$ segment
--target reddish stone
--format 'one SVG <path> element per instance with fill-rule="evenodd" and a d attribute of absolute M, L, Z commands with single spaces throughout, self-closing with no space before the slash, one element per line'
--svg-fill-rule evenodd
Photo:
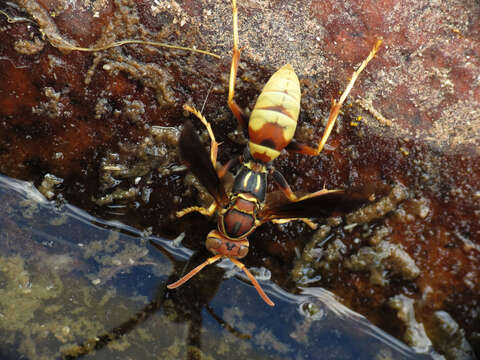
<path fill-rule="evenodd" d="M 355 66 L 367 55 L 377 38 L 383 37 L 383 48 L 362 74 L 351 95 L 352 108 L 347 106 L 328 144 L 336 148 L 313 158 L 297 155 L 282 155 L 275 164 L 296 191 L 314 191 L 323 187 L 342 188 L 370 183 L 381 185 L 403 184 L 412 198 L 368 227 L 387 226 L 392 230 L 390 242 L 401 245 L 422 272 L 416 280 L 408 281 L 394 276 L 387 287 L 371 285 L 368 273 L 351 273 L 341 261 L 323 274 L 321 285 L 343 296 L 345 303 L 399 337 L 403 326 L 390 322 L 396 315 L 385 303 L 399 292 L 415 299 L 417 318 L 430 325 L 432 312 L 445 309 L 465 330 L 468 338 L 480 329 L 478 314 L 480 266 L 480 216 L 479 200 L 480 166 L 480 30 L 478 1 L 447 2 L 415 1 L 274 1 L 270 3 L 239 0 L 239 27 L 242 55 L 235 97 L 240 105 L 251 109 L 264 82 L 281 65 L 291 62 L 301 79 L 303 93 L 298 135 L 313 144 L 319 138 L 333 98 L 338 98 Z M 20 2 L 28 11 L 6 7 L 5 12 L 39 22 L 47 35 L 61 34 L 65 41 L 86 47 L 101 46 L 117 40 L 140 37 L 215 51 L 224 57 L 220 60 L 199 54 L 133 45 L 92 53 L 60 50 L 46 42 L 41 50 L 29 55 L 15 51 L 16 41 L 42 39 L 38 25 L 28 21 L 10 23 L 0 14 L 0 56 L 0 173 L 40 183 L 47 172 L 64 178 L 63 191 L 68 201 L 103 215 L 90 200 L 109 191 L 100 178 L 102 162 L 110 153 L 120 153 L 142 142 L 151 125 L 178 126 L 186 119 L 181 106 L 187 102 L 203 109 L 221 144 L 219 158 L 222 162 L 242 152 L 243 145 L 228 138 L 236 125 L 225 103 L 232 42 L 231 15 L 228 2 L 201 4 L 197 1 L 184 0 L 178 8 L 153 8 L 147 1 L 123 5 L 112 2 L 98 2 L 98 12 L 78 5 L 60 9 L 62 1 Z M 177 174 L 163 175 L 151 167 L 152 195 L 140 208 L 127 209 L 123 220 L 139 227 L 153 226 L 156 233 L 176 233 L 179 222 L 172 222 L 174 210 L 197 202 L 197 198 L 184 198 L 176 205 L 172 195 L 181 196 L 187 187 Z M 312 237 L 303 225 L 291 224 L 281 227 L 267 225 L 252 234 L 248 266 L 266 260 L 276 282 L 286 287 L 295 247 L 300 247 Z M 349 257 L 368 243 L 368 237 L 355 244 L 359 231 L 343 234 Z M 428 216 L 422 217 L 416 213 L 414 199 L 427 199 Z M 125 164 L 133 167 L 142 155 L 137 153 L 126 156 Z M 200 248 L 202 244 L 187 242 L 189 246 Z M 171 164 L 180 163 L 172 153 Z M 127 177 L 121 186 L 132 183 Z"/>

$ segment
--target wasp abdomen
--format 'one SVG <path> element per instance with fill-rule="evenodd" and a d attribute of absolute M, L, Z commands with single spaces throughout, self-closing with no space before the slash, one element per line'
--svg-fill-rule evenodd
<path fill-rule="evenodd" d="M 269 162 L 276 158 L 280 153 L 282 149 L 286 147 L 294 136 L 295 131 L 300 108 L 300 86 L 298 78 L 290 64 L 287 64 L 274 73 L 265 86 L 258 98 L 249 120 L 249 139 L 250 153 L 254 159 L 265 162 Z"/>

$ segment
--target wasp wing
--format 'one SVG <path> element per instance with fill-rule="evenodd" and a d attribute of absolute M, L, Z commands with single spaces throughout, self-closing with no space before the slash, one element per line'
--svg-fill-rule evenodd
<path fill-rule="evenodd" d="M 373 193 L 369 191 L 354 191 L 332 190 L 322 190 L 315 193 L 304 196 L 295 201 L 280 201 L 277 199 L 267 200 L 265 207 L 260 211 L 259 216 L 262 222 L 267 222 L 276 219 L 288 219 L 318 217 L 328 217 L 334 215 L 343 215 L 355 210 L 370 202 Z"/>
<path fill-rule="evenodd" d="M 209 155 L 195 131 L 193 124 L 189 120 L 185 124 L 179 139 L 179 148 L 182 159 L 189 169 L 212 196 L 219 205 L 223 206 L 229 201 L 223 185 L 210 159 Z"/>

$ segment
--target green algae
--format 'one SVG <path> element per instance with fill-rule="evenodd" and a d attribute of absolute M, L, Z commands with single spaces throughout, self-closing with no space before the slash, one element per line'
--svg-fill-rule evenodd
<path fill-rule="evenodd" d="M 0 276 L 4 285 L 0 292 L 0 311 L 2 318 L 0 325 L 0 331 L 4 343 L 17 346 L 19 351 L 30 358 L 41 359 L 51 359 L 59 356 L 57 349 L 63 343 L 73 340 L 75 335 L 87 333 L 95 334 L 104 329 L 100 323 L 91 321 L 86 318 L 73 318 L 69 310 L 73 301 L 83 307 L 83 313 L 94 308 L 82 302 L 81 292 L 86 291 L 79 288 L 80 283 L 73 278 L 66 279 L 53 269 L 54 263 L 40 262 L 33 264 L 27 262 L 18 255 L 0 257 Z"/>

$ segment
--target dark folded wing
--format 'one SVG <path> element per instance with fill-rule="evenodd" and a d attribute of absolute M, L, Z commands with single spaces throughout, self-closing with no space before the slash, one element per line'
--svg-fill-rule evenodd
<path fill-rule="evenodd" d="M 360 191 L 356 192 L 350 191 L 334 190 L 336 191 L 321 192 L 317 195 L 311 196 L 306 196 L 296 201 L 268 201 L 266 205 L 260 212 L 259 217 L 263 223 L 275 219 L 280 219 L 320 217 L 328 217 L 333 215 L 337 216 L 346 214 L 357 209 L 370 202 L 372 196 L 372 192 L 366 191 Z"/>
<path fill-rule="evenodd" d="M 223 184 L 219 178 L 216 171 L 211 162 L 209 154 L 201 142 L 191 122 L 187 121 L 180 136 L 179 143 L 180 154 L 183 160 L 189 169 L 212 196 L 219 205 L 224 206 L 228 201 Z"/>

